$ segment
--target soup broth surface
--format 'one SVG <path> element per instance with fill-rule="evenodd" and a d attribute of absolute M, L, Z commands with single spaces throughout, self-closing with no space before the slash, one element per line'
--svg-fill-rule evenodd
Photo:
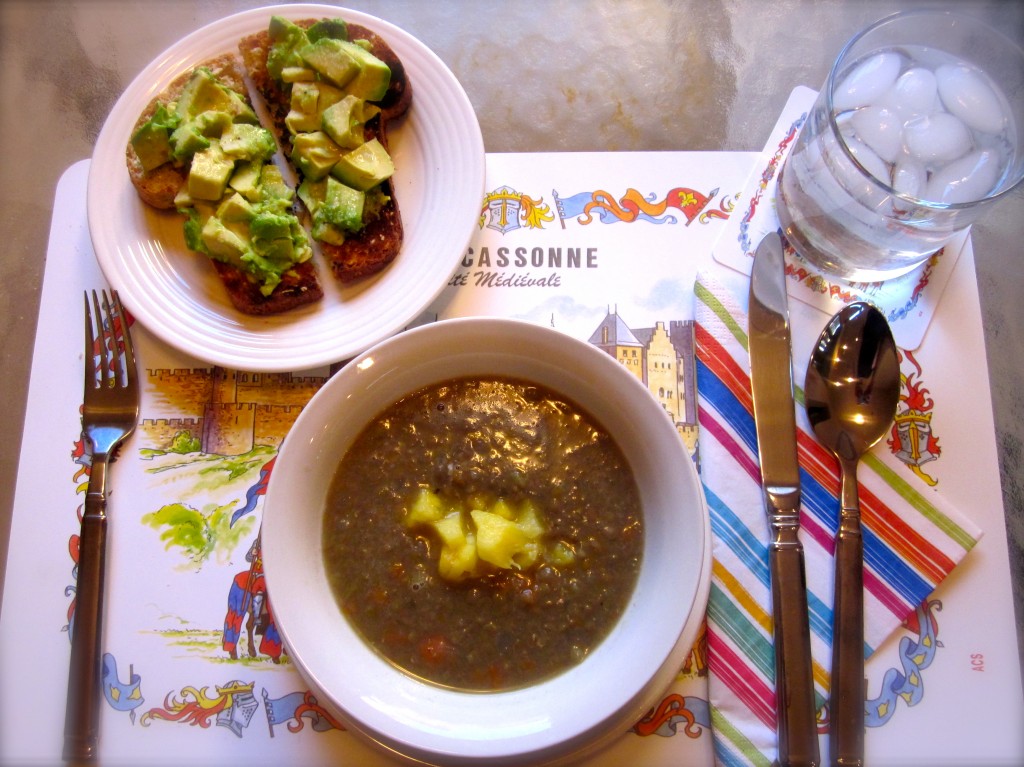
<path fill-rule="evenodd" d="M 391 405 L 367 425 L 341 460 L 328 495 L 323 528 L 323 554 L 328 577 L 341 610 L 370 646 L 400 668 L 439 685 L 472 690 L 499 690 L 520 687 L 559 673 L 580 662 L 607 634 L 624 611 L 636 582 L 644 544 L 639 491 L 624 455 L 609 434 L 579 406 L 543 386 L 512 378 L 463 379 L 430 386 Z"/>

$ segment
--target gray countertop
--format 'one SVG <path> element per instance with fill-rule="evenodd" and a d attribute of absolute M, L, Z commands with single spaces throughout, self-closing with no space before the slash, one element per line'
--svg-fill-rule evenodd
<path fill-rule="evenodd" d="M 513 4 L 493 1 L 352 0 L 347 7 L 376 15 L 400 26 L 429 46 L 459 78 L 476 110 L 488 152 L 573 151 L 760 151 L 793 86 L 819 87 L 842 44 L 861 27 L 895 10 L 920 5 L 950 7 L 988 19 L 1001 29 L 1024 34 L 1024 2 L 844 0 L 633 0 L 564 0 Z M 3 0 L 0 4 L 0 135 L 3 139 L 0 185 L 3 246 L 0 250 L 0 388 L 7 404 L 0 462 L 0 579 L 4 570 L 31 359 L 54 193 L 59 176 L 74 162 L 89 157 L 100 128 L 117 97 L 141 69 L 173 42 L 217 18 L 265 3 L 236 0 Z M 1020 189 L 973 229 L 973 236 L 1013 576 L 1019 641 L 1024 613 L 1024 473 L 1020 469 L 1024 444 L 1024 266 L 1024 190 Z M 78 321 L 68 324 L 68 333 L 79 333 Z"/>

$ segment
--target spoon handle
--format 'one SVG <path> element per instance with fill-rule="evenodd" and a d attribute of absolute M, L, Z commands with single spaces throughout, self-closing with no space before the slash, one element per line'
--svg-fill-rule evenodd
<path fill-rule="evenodd" d="M 863 543 L 856 475 L 856 461 L 844 460 L 842 464 L 840 524 L 836 541 L 833 619 L 833 638 L 831 680 L 831 720 L 830 749 L 831 763 L 836 767 L 862 767 L 864 751 L 864 704 L 865 698 L 863 610 Z"/>

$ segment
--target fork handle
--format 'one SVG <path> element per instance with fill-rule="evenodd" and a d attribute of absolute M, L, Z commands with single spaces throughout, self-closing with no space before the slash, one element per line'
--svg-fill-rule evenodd
<path fill-rule="evenodd" d="M 105 486 L 106 460 L 96 460 L 94 455 L 89 488 L 85 501 L 80 537 L 78 570 L 70 662 L 63 756 L 65 761 L 87 761 L 95 759 L 98 734 L 101 686 L 101 666 L 100 655 L 104 593 L 105 558 L 107 527 Z"/>

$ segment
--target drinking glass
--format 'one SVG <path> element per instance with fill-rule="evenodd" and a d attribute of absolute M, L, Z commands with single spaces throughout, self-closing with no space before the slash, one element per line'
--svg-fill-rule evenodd
<path fill-rule="evenodd" d="M 979 20 L 955 12 L 911 11 L 890 15 L 855 35 L 840 52 L 781 170 L 776 199 L 778 217 L 786 237 L 802 257 L 825 274 L 853 281 L 880 281 L 906 273 L 921 264 L 1014 189 L 1024 177 L 1024 51 L 1020 44 Z"/>

